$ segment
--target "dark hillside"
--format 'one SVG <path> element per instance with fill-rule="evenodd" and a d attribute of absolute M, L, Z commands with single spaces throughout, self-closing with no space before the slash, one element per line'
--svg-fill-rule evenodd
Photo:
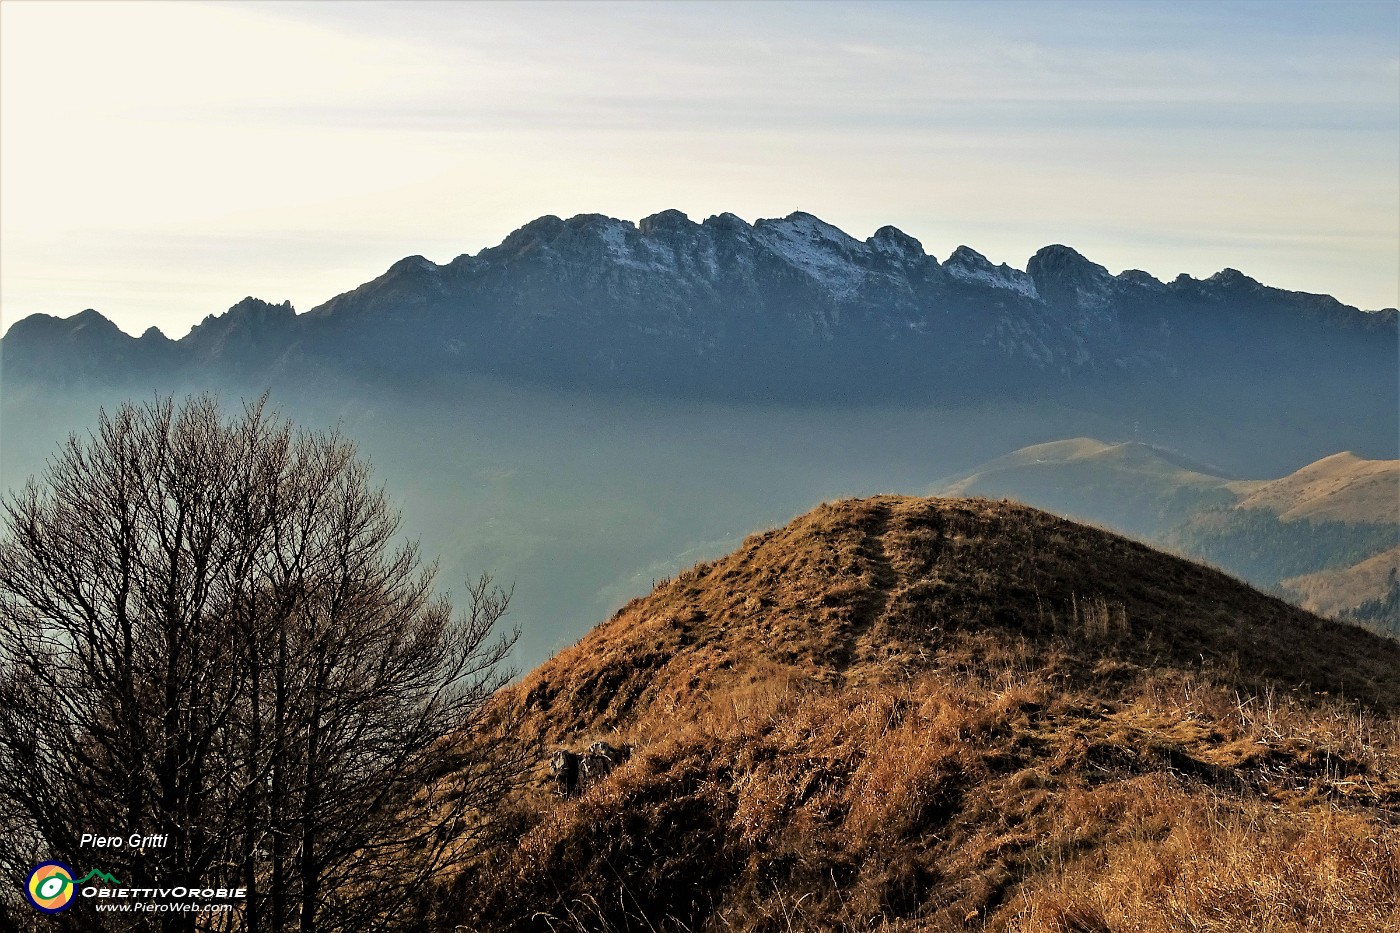
<path fill-rule="evenodd" d="M 1003 501 L 879 497 L 826 505 L 658 587 L 528 676 L 501 698 L 502 710 L 518 714 L 525 739 L 578 750 L 599 739 L 633 746 L 631 759 L 575 797 L 560 800 L 545 780 L 518 798 L 520 838 L 452 887 L 439 919 L 473 929 L 756 930 L 831 929 L 951 930 L 1383 929 L 1400 919 L 1400 770 L 1397 766 L 1400 644 L 1308 614 L 1213 571 L 1122 538 Z"/>

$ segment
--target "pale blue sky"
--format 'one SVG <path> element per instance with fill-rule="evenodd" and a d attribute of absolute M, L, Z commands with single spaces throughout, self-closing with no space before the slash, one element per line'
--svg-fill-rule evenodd
<path fill-rule="evenodd" d="M 697 219 L 727 210 L 749 219 L 808 210 L 862 238 L 892 222 L 942 259 L 962 242 L 1018 268 L 1040 246 L 1063 241 L 1112 269 L 1143 268 L 1163 279 L 1233 266 L 1272 285 L 1331 294 L 1367 309 L 1398 304 L 1400 288 L 1400 3 L 1365 3 L 621 3 L 57 3 L 5 0 L 0 14 L 0 319 L 97 308 L 134 334 L 154 323 L 174 337 L 248 293 L 307 309 L 415 252 L 440 262 L 493 244 L 537 215 L 600 212 L 633 220 L 675 206 Z"/>

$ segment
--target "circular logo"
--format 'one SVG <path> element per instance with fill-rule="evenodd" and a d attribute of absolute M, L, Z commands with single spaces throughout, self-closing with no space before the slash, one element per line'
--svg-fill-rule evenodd
<path fill-rule="evenodd" d="M 75 889 L 72 870 L 66 865 L 56 862 L 45 862 L 34 867 L 27 878 L 25 891 L 28 900 L 37 909 L 46 913 L 57 913 L 69 908 L 74 897 Z"/>

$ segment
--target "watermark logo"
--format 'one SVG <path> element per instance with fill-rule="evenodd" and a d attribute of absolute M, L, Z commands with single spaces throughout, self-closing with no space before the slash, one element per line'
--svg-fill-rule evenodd
<path fill-rule="evenodd" d="M 74 879 L 72 870 L 61 862 L 46 862 L 33 867 L 26 881 L 26 897 L 37 910 L 51 914 L 61 912 L 69 907 L 79 887 L 95 878 L 107 884 L 119 886 L 123 883 L 111 875 L 95 868 L 81 879 Z M 84 896 L 90 895 L 94 889 L 89 889 Z"/>
<path fill-rule="evenodd" d="M 34 867 L 27 878 L 25 890 L 28 901 L 39 911 L 52 914 L 58 913 L 70 907 L 75 895 L 75 884 L 72 870 L 66 865 L 56 862 L 45 862 Z"/>

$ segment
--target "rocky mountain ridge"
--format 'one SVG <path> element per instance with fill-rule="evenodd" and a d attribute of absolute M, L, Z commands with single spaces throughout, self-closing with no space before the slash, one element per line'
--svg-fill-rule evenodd
<path fill-rule="evenodd" d="M 10 398 L 51 397 L 64 388 L 102 396 L 213 389 L 226 393 L 342 397 L 347 386 L 408 395 L 413 404 L 462 404 L 484 383 L 565 396 L 627 397 L 676 403 L 819 408 L 877 407 L 1004 414 L 1008 405 L 1037 405 L 1048 431 L 1021 443 L 1086 433 L 1139 436 L 1254 475 L 1349 448 L 1371 459 L 1399 457 L 1400 312 L 1364 312 L 1324 296 L 1273 289 L 1230 269 L 1200 281 L 1184 275 L 1165 283 L 1134 269 L 1115 275 L 1067 246 L 1044 247 L 1019 271 L 962 246 L 941 262 L 912 237 L 888 225 L 861 241 L 807 213 L 749 223 L 730 213 L 696 222 L 667 210 L 634 223 L 593 214 L 535 219 L 492 247 L 439 264 L 417 255 L 397 261 L 384 274 L 305 313 L 249 297 L 173 342 L 154 330 L 132 339 L 92 310 L 64 320 L 38 315 L 18 321 L 0 343 L 0 377 Z"/>
<path fill-rule="evenodd" d="M 186 365 L 273 368 L 290 357 L 416 368 L 427 357 L 440 365 L 531 378 L 545 378 L 544 359 L 552 361 L 551 378 L 652 389 L 661 376 L 712 382 L 748 369 L 740 394 L 766 388 L 751 369 L 773 355 L 799 364 L 786 385 L 765 386 L 779 395 L 809 386 L 810 370 L 840 363 L 872 376 L 877 367 L 925 387 L 947 387 L 938 370 L 973 373 L 990 365 L 1038 381 L 1118 373 L 1169 379 L 1199 368 L 1197 345 L 1228 323 L 1248 330 L 1302 328 L 1345 342 L 1395 343 L 1397 311 L 1363 312 L 1328 297 L 1272 289 L 1230 268 L 1202 281 L 1183 275 L 1167 284 L 1134 269 L 1115 276 L 1066 245 L 1049 245 L 1030 258 L 1025 272 L 992 262 L 965 245 L 941 263 L 914 238 L 888 225 L 862 242 L 808 213 L 749 223 L 728 212 L 695 222 L 672 209 L 632 222 L 596 215 L 538 218 L 509 235 L 500 245 L 438 265 L 419 255 L 397 261 L 381 276 L 298 316 L 290 306 L 246 298 L 172 343 L 156 330 L 131 339 L 91 309 L 66 320 L 38 314 L 17 322 L 3 341 L 8 368 L 29 376 L 57 367 L 71 373 L 109 374 Z"/>

